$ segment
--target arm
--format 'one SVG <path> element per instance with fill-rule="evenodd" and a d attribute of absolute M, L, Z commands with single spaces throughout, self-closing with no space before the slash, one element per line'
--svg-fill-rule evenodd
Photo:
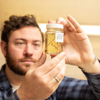
<path fill-rule="evenodd" d="M 68 100 L 66 99 L 71 100 L 100 100 L 100 92 L 98 95 L 98 91 L 96 94 L 92 92 L 90 88 L 91 86 L 91 85 L 88 85 L 88 82 L 85 80 L 80 80 L 78 79 L 65 77 L 62 82 L 58 88 L 56 92 L 57 96 L 56 95 L 57 99 L 58 100 Z M 96 80 L 97 77 L 95 75 L 94 78 Z M 92 80 L 93 78 L 94 77 L 91 78 Z M 100 87 L 99 84 L 98 86 Z M 92 84 L 92 88 L 93 86 Z"/>
<path fill-rule="evenodd" d="M 23 81 L 19 89 L 13 93 L 12 94 L 12 89 L 10 84 L 6 78 L 4 71 L 3 73 L 4 69 L 3 68 L 1 74 L 0 72 L 0 77 L 2 77 L 0 86 L 0 95 L 1 93 L 0 98 L 1 98 L 0 100 L 30 100 L 44 100 L 48 98 L 57 88 L 61 82 L 64 76 L 65 68 L 65 54 L 63 51 L 62 53 L 55 57 L 50 61 L 46 63 L 44 63 L 46 58 L 46 56 L 44 52 L 43 54 L 39 60 L 32 66 L 30 68 L 26 74 L 24 79 L 23 80 Z M 56 76 L 59 80 L 59 83 L 55 78 Z"/>
<path fill-rule="evenodd" d="M 99 93 L 100 95 L 100 86 L 97 84 L 100 84 L 100 83 L 97 77 L 96 77 L 98 73 L 98 78 L 100 75 L 99 76 L 100 72 L 100 64 L 96 58 L 95 60 L 95 58 L 91 44 L 87 35 L 81 28 L 81 26 L 79 24 L 73 17 L 69 16 L 66 18 L 69 20 L 66 20 L 62 18 L 58 18 L 55 22 L 51 20 L 50 19 L 49 23 L 56 23 L 63 24 L 64 26 L 64 51 L 66 54 L 66 64 L 69 64 L 79 66 L 82 70 L 83 68 L 84 73 L 88 79 L 89 85 L 88 89 L 87 90 L 90 88 L 91 90 L 89 93 L 91 92 L 94 93 L 95 96 L 93 96 L 98 98 L 98 100 L 99 100 L 100 96 Z M 81 91 L 84 88 L 80 88 Z M 87 73 L 89 74 L 86 74 Z M 92 77 L 89 77 L 90 76 Z"/>
<path fill-rule="evenodd" d="M 45 59 L 44 54 L 42 56 L 39 61 L 34 64 L 28 71 L 26 74 L 24 79 L 20 87 L 17 91 L 17 93 L 18 97 L 22 100 L 44 100 L 48 98 L 57 88 L 61 82 L 64 76 L 65 68 L 65 54 L 63 51 L 62 53 L 58 55 L 49 61 L 50 62 L 44 63 Z M 55 79 L 56 76 L 59 80 L 59 81 L 58 83 Z"/>
<path fill-rule="evenodd" d="M 49 23 L 56 23 L 63 24 L 64 26 L 64 51 L 66 54 L 66 64 L 69 64 L 79 66 L 83 69 L 84 69 L 84 71 L 89 73 L 94 74 L 100 73 L 100 65 L 98 61 L 96 60 L 95 64 L 94 62 L 95 58 L 91 44 L 87 35 L 81 28 L 81 26 L 79 24 L 73 17 L 69 16 L 68 17 L 67 16 L 68 20 L 66 20 L 62 18 L 61 17 L 56 20 L 56 22 L 55 22 L 51 20 L 49 20 Z"/>
<path fill-rule="evenodd" d="M 61 99 L 65 100 L 69 99 L 67 100 L 100 100 L 100 74 L 90 74 L 83 71 L 83 72 L 87 78 L 88 82 L 85 80 L 81 80 L 73 78 L 64 77 L 63 81 L 62 82 L 58 88 L 56 92 L 57 92 L 57 100 L 61 100 Z"/>
<path fill-rule="evenodd" d="M 71 28 L 68 28 L 69 32 L 71 29 L 72 31 L 68 33 L 75 36 L 70 37 L 72 38 L 71 39 L 73 38 L 73 42 L 75 43 L 72 43 L 73 47 L 74 53 L 75 56 L 72 57 L 72 59 L 67 58 L 65 59 L 70 59 L 68 60 L 70 61 L 66 60 L 67 63 L 76 65 L 81 67 L 85 72 L 95 74 L 100 73 L 100 64 L 96 58 L 95 60 L 95 55 L 94 55 L 92 47 L 88 37 L 86 33 L 82 30 L 80 26 L 76 20 L 70 16 L 68 16 L 68 22 L 67 26 Z M 65 51 L 67 51 L 67 49 L 65 46 Z M 76 62 L 75 63 L 71 62 L 73 61 L 71 60 L 75 61 Z M 77 59 L 76 61 L 75 60 L 76 57 Z M 68 41 L 66 40 L 65 40 L 66 42 Z"/>
<path fill-rule="evenodd" d="M 90 74 L 83 71 L 83 72 L 87 78 L 90 90 L 92 90 L 93 94 L 95 95 L 97 99 L 95 100 L 100 100 L 100 73 L 98 74 Z M 99 61 L 100 63 L 100 60 Z"/>

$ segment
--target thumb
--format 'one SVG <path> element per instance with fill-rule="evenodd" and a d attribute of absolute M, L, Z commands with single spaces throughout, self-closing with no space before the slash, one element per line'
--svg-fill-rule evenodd
<path fill-rule="evenodd" d="M 45 63 L 46 59 L 46 53 L 44 51 L 41 56 L 38 61 L 37 61 L 32 65 L 31 66 L 29 70 L 33 71 L 34 70 Z"/>
<path fill-rule="evenodd" d="M 43 52 L 40 58 L 35 64 L 36 66 L 40 66 L 45 63 L 46 59 L 46 54 L 47 53 Z"/>

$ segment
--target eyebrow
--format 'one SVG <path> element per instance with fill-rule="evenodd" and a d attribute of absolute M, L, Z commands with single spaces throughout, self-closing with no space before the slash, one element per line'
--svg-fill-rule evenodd
<path fill-rule="evenodd" d="M 21 38 L 17 38 L 14 40 L 19 40 L 26 41 L 26 39 Z M 43 42 L 40 40 L 33 40 L 33 42 Z"/>

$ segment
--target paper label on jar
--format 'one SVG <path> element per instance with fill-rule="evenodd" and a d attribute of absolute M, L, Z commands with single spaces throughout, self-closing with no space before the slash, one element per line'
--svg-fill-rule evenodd
<path fill-rule="evenodd" d="M 55 37 L 55 41 L 58 42 L 62 42 L 62 44 L 64 39 L 64 35 L 65 34 L 61 33 L 56 32 Z"/>

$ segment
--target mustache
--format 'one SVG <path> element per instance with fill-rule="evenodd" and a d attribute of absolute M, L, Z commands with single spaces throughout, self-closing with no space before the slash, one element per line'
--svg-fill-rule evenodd
<path fill-rule="evenodd" d="M 34 63 L 38 60 L 35 60 L 30 57 L 26 57 L 19 60 L 22 62 L 27 61 L 34 62 Z"/>

